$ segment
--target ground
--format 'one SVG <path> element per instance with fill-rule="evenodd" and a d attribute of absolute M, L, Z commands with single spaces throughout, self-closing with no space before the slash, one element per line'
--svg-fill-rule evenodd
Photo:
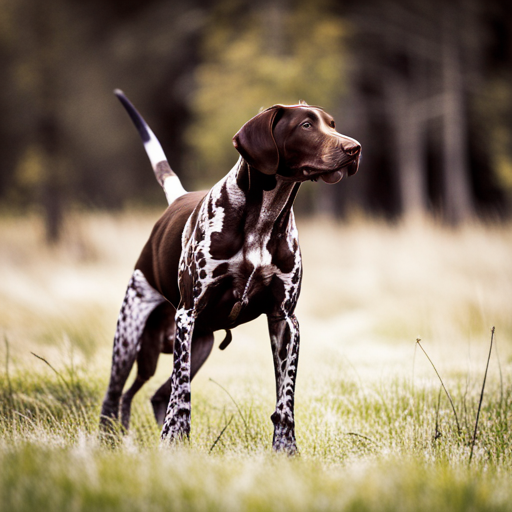
<path fill-rule="evenodd" d="M 216 348 L 192 385 L 192 433 L 189 443 L 169 448 L 159 446 L 159 428 L 154 424 L 148 398 L 171 372 L 172 357 L 162 356 L 156 377 L 135 397 L 131 433 L 105 445 L 98 440 L 97 421 L 103 393 L 106 389 L 116 317 L 134 263 L 158 213 L 140 211 L 128 214 L 74 214 L 61 246 L 44 247 L 42 227 L 37 217 L 3 218 L 0 222 L 0 302 L 0 328 L 3 339 L 0 354 L 0 510 L 339 510 L 511 510 L 512 350 L 512 226 L 476 223 L 451 229 L 422 219 L 392 225 L 357 217 L 341 223 L 319 218 L 298 221 L 304 264 L 304 280 L 297 313 L 302 331 L 296 397 L 296 426 L 300 457 L 290 458 L 271 454 L 273 408 L 275 397 L 271 352 L 264 318 L 234 330 L 232 343 L 223 353 Z M 496 330 L 472 457 L 473 437 L 493 325 Z M 453 401 L 455 414 L 436 373 L 436 369 Z"/>

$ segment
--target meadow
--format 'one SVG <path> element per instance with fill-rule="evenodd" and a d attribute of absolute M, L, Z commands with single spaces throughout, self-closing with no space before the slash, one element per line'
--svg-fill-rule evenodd
<path fill-rule="evenodd" d="M 98 416 L 109 373 L 112 340 L 118 311 L 133 264 L 159 213 L 150 210 L 121 214 L 85 213 L 70 216 L 63 241 L 57 248 L 43 245 L 43 227 L 38 216 L 4 217 L 0 220 L 0 510 L 11 511 L 309 510 L 386 511 L 512 511 L 512 226 L 478 223 L 451 228 L 424 219 L 395 224 L 355 217 L 341 224 L 319 217 L 298 222 L 304 262 L 304 279 L 297 314 L 302 329 L 296 397 L 296 431 L 300 455 L 292 458 L 271 453 L 273 407 L 275 396 L 272 361 L 265 318 L 235 329 L 231 345 L 223 353 L 216 348 L 224 336 L 220 332 L 213 353 L 192 384 L 192 433 L 189 441 L 174 447 L 161 446 L 148 398 L 170 374 L 173 358 L 162 355 L 157 374 L 134 399 L 131 431 L 104 444 L 98 440 Z M 474 433 L 493 327 L 495 332 L 475 441 Z M 435 371 L 437 370 L 453 402 L 453 408 Z"/>

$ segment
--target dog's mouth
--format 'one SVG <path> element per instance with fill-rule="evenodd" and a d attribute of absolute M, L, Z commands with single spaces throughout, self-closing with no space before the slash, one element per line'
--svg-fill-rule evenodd
<path fill-rule="evenodd" d="M 359 156 L 350 162 L 349 164 L 334 170 L 330 171 L 321 170 L 309 168 L 303 168 L 302 171 L 304 177 L 304 181 L 308 180 L 317 181 L 320 177 L 326 184 L 333 184 L 337 183 L 347 176 L 352 176 L 357 172 L 359 165 Z"/>

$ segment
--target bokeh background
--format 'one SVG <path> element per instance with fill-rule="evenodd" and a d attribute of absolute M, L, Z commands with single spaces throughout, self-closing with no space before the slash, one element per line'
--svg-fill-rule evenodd
<path fill-rule="evenodd" d="M 45 218 L 47 240 L 57 241 L 68 211 L 87 208 L 120 209 L 137 205 L 165 205 L 133 128 L 111 91 L 121 87 L 144 115 L 164 146 L 171 164 L 188 188 L 209 187 L 227 172 L 238 158 L 230 139 L 240 126 L 262 108 L 277 103 L 295 103 L 300 99 L 326 108 L 337 120 L 338 130 L 359 140 L 363 147 L 363 162 L 358 176 L 332 187 L 307 184 L 298 196 L 297 209 L 300 214 L 320 213 L 341 217 L 358 208 L 366 213 L 391 218 L 428 213 L 451 223 L 460 223 L 474 216 L 501 220 L 508 215 L 512 183 L 512 4 L 506 0 L 318 0 L 314 2 L 303 0 L 87 0 L 0 0 L 0 66 L 3 72 L 0 93 L 0 202 L 3 212 L 34 211 Z"/>
<path fill-rule="evenodd" d="M 499 0 L 0 0 L 0 510 L 104 511 L 226 510 L 509 511 L 512 498 L 512 221 L 512 1 Z M 335 185 L 304 183 L 295 203 L 304 265 L 302 292 L 296 311 L 301 327 L 301 351 L 295 401 L 300 458 L 285 460 L 270 456 L 275 392 L 274 373 L 265 317 L 237 328 L 226 351 L 217 350 L 225 332 L 215 333 L 215 348 L 192 384 L 192 430 L 190 444 L 181 450 L 162 450 L 149 399 L 172 372 L 172 355 L 161 355 L 157 373 L 134 398 L 130 434 L 120 437 L 117 451 L 98 442 L 98 417 L 108 381 L 116 319 L 134 263 L 166 203 L 133 125 L 111 91 L 122 88 L 158 135 L 172 165 L 187 189 L 210 188 L 238 159 L 230 138 L 260 108 L 302 99 L 335 115 L 338 130 L 362 142 L 363 158 L 358 174 Z M 437 370 L 453 400 L 453 410 L 438 379 Z"/>

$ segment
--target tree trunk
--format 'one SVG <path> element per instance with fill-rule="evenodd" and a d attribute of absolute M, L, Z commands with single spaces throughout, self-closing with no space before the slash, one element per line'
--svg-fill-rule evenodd
<path fill-rule="evenodd" d="M 59 60 L 61 49 L 57 40 L 59 4 L 57 0 L 49 0 L 39 3 L 33 14 L 36 50 L 34 53 L 36 57 L 35 66 L 37 70 L 36 93 L 37 100 L 36 115 L 36 138 L 41 151 L 43 174 L 41 185 L 41 203 L 44 213 L 46 239 L 48 243 L 53 244 L 59 241 L 62 229 L 63 217 L 63 181 L 61 136 L 58 116 L 59 110 Z"/>
<path fill-rule="evenodd" d="M 466 121 L 463 86 L 461 76 L 461 67 L 459 50 L 456 38 L 453 32 L 455 21 L 454 12 L 447 3 L 445 7 L 443 29 L 442 68 L 444 97 L 443 140 L 443 179 L 444 201 L 444 215 L 448 222 L 455 224 L 468 219 L 473 215 L 469 170 L 467 158 L 466 135 L 465 131 Z"/>
<path fill-rule="evenodd" d="M 424 141 L 425 133 L 424 120 L 418 114 L 414 108 L 414 103 L 411 99 L 408 84 L 399 79 L 389 80 L 387 91 L 389 99 L 387 103 L 391 106 L 390 118 L 394 126 L 394 130 L 396 145 L 390 152 L 390 158 L 395 158 L 397 163 L 397 176 L 401 213 L 404 217 L 423 216 L 427 213 L 428 199 L 426 180 Z"/>

